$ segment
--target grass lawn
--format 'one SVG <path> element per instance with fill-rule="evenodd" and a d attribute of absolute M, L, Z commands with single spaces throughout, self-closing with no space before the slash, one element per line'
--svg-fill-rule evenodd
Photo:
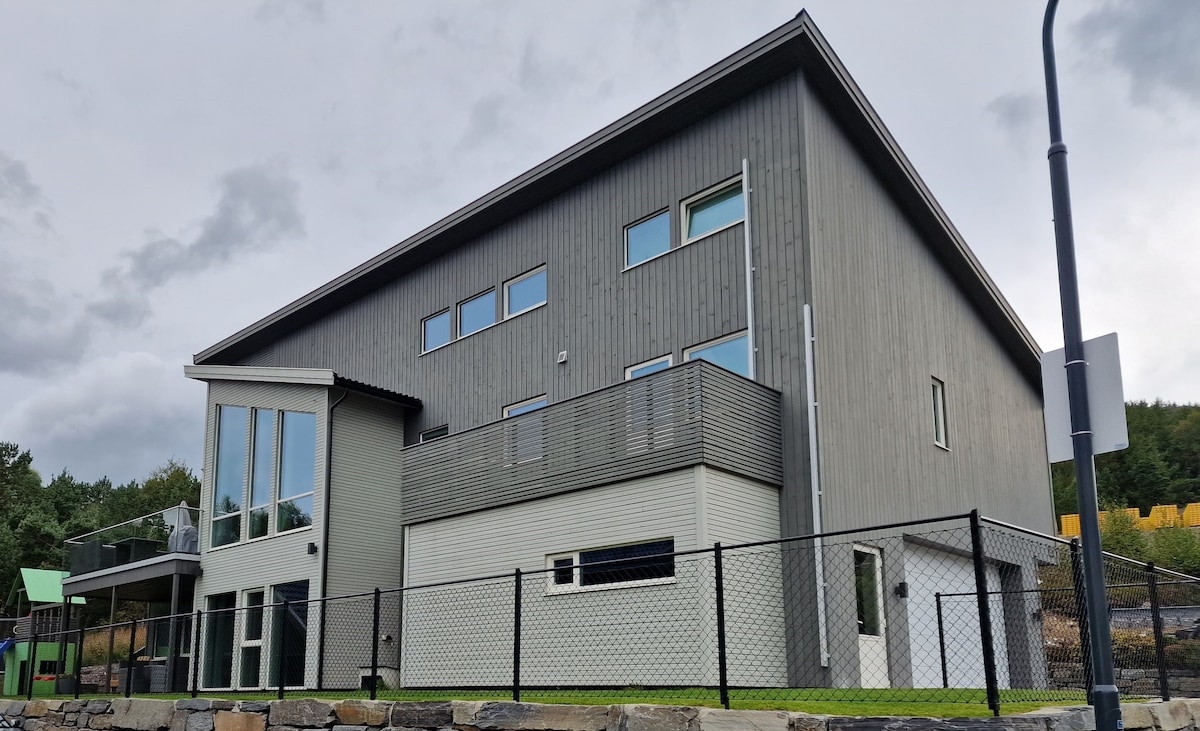
<path fill-rule="evenodd" d="M 826 715 L 861 716 L 978 717 L 991 716 L 983 689 L 834 689 L 731 689 L 731 708 L 752 710 L 784 710 Z M 630 688 L 601 690 L 530 690 L 521 692 L 523 702 L 585 705 L 638 704 L 720 707 L 718 691 L 706 688 L 648 689 Z M 1001 710 L 1005 715 L 1029 712 L 1050 705 L 1069 705 L 1087 703 L 1082 693 L 1074 691 L 1001 691 Z M 458 700 L 512 700 L 509 691 L 398 690 L 378 692 L 379 700 L 404 701 Z M 314 697 L 326 699 L 363 698 L 366 692 L 314 692 L 289 692 L 288 698 Z M 201 696 L 237 700 L 275 700 L 275 693 L 228 693 Z M 189 698 L 189 694 L 142 696 L 163 699 Z M 114 696 L 84 696 L 107 699 Z M 1027 700 L 1036 694 L 1038 701 Z"/>

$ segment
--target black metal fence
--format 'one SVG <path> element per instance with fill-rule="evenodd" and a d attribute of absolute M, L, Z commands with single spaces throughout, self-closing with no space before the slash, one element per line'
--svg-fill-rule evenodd
<path fill-rule="evenodd" d="M 318 692 L 389 699 L 501 698 L 611 703 L 653 700 L 743 707 L 809 701 L 891 701 L 981 703 L 998 713 L 1004 702 L 1084 702 L 1090 683 L 1078 545 L 996 522 L 974 514 L 748 544 L 605 560 L 558 560 L 546 568 L 333 598 L 265 603 L 261 592 L 251 605 L 33 636 L 28 657 L 46 656 L 45 645 L 53 644 L 56 673 L 47 678 L 30 662 L 21 690 L 24 695 L 268 694 L 277 697 Z M 1200 581 L 1110 556 L 1105 564 L 1118 674 L 1124 695 L 1168 696 L 1191 691 L 1200 672 Z"/>

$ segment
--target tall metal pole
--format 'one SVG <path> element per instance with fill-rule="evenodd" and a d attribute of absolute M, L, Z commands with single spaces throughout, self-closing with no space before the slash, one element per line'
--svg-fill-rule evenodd
<path fill-rule="evenodd" d="M 1058 0 L 1048 0 L 1043 26 L 1043 48 L 1051 145 L 1048 150 L 1063 326 L 1066 369 L 1082 543 L 1082 552 L 1094 689 L 1092 697 L 1097 731 L 1117 731 L 1122 725 L 1118 691 L 1114 683 L 1113 662 L 1098 518 L 1097 495 L 1084 354 L 1067 169 L 1067 151 L 1062 135 L 1053 40 L 1053 26 Z"/>

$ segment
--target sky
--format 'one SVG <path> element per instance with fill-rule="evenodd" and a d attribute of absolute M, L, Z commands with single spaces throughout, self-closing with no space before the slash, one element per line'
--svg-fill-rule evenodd
<path fill-rule="evenodd" d="M 36 0 L 0 0 L 0 438 L 30 450 L 44 479 L 66 470 L 80 479 L 139 480 L 172 457 L 199 469 L 203 443 L 205 385 L 182 377 L 193 354 L 256 321 L 564 149 L 808 9 L 814 20 L 996 283 L 1044 350 L 1062 345 L 1046 151 L 1048 143 L 1041 55 L 1042 2 L 943 0 L 812 0 L 806 5 L 768 0 L 631 0 L 486 2 L 290 1 L 47 3 Z M 1119 332 L 1126 399 L 1200 402 L 1200 339 L 1195 316 L 1200 253 L 1200 3 L 1190 0 L 1064 0 L 1056 34 L 1065 141 L 1068 145 L 1084 336 Z"/>

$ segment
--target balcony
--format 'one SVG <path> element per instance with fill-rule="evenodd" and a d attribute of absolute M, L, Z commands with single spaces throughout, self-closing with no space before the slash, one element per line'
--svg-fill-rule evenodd
<path fill-rule="evenodd" d="M 782 482 L 781 405 L 778 392 L 703 361 L 694 361 L 554 404 L 532 412 L 405 448 L 402 453 L 402 523 L 413 523 L 705 464 L 776 486 Z"/>

